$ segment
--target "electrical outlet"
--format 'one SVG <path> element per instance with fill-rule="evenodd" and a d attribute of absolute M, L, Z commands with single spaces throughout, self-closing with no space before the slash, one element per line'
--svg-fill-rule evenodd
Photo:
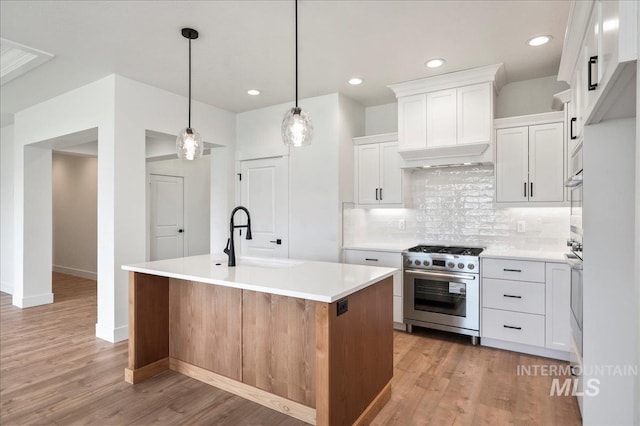
<path fill-rule="evenodd" d="M 339 316 L 347 312 L 348 312 L 348 299 L 344 299 L 342 300 L 337 302 L 337 316 Z"/>
<path fill-rule="evenodd" d="M 400 219 L 398 223 L 398 227 L 400 230 L 404 230 L 406 227 L 406 223 L 405 219 Z"/>
<path fill-rule="evenodd" d="M 518 233 L 522 233 L 526 232 L 526 223 L 524 220 L 521 220 L 517 221 L 517 231 Z"/>

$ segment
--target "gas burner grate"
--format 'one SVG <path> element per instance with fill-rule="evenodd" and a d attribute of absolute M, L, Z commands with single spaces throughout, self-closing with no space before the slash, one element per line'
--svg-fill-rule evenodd
<path fill-rule="evenodd" d="M 409 252 L 424 253 L 452 254 L 454 255 L 477 256 L 483 251 L 483 248 L 464 247 L 450 246 L 432 246 L 420 245 L 408 249 Z"/>

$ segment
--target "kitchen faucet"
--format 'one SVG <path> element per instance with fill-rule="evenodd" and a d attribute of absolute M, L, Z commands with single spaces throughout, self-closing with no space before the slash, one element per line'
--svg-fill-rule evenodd
<path fill-rule="evenodd" d="M 234 229 L 241 228 L 247 228 L 246 240 L 252 240 L 251 225 L 251 221 L 250 217 L 249 212 L 244 206 L 238 206 L 233 209 L 231 213 L 230 224 L 230 237 L 227 242 L 226 247 L 223 252 L 229 256 L 228 266 L 236 266 L 235 250 L 234 243 Z M 234 215 L 238 210 L 242 210 L 246 213 L 247 217 L 247 225 L 234 225 Z"/>

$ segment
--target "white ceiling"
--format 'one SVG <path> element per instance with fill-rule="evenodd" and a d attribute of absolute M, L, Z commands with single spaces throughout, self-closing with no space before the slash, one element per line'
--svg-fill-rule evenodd
<path fill-rule="evenodd" d="M 200 39 L 193 41 L 193 98 L 237 113 L 294 99 L 294 74 L 293 1 L 0 1 L 0 34 L 3 38 L 54 54 L 54 59 L 3 86 L 0 96 L 3 125 L 12 119 L 12 113 L 114 73 L 183 95 L 187 94 L 187 42 L 180 34 L 181 27 L 190 26 L 200 31 Z M 393 102 L 395 98 L 389 84 L 501 62 L 505 64 L 507 83 L 557 74 L 570 2 L 561 0 L 431 1 L 299 0 L 299 38 L 300 98 L 310 97 L 339 91 L 367 106 Z M 531 36 L 549 34 L 554 37 L 548 45 L 533 49 L 525 44 Z M 422 64 L 433 57 L 446 58 L 445 67 L 430 71 Z M 346 81 L 353 76 L 360 76 L 366 81 L 360 86 L 350 86 Z M 250 88 L 261 89 L 261 96 L 248 96 L 245 91 Z"/>

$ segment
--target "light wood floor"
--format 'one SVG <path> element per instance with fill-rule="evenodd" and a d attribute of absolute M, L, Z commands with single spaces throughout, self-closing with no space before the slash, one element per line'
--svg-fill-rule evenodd
<path fill-rule="evenodd" d="M 301 425 L 299 421 L 171 371 L 134 386 L 123 382 L 123 370 L 127 363 L 127 343 L 110 344 L 95 338 L 96 308 L 96 287 L 94 281 L 54 273 L 55 304 L 21 310 L 12 306 L 10 296 L 0 292 L 0 425 L 44 424 L 161 425 L 195 424 L 220 425 Z M 394 372 L 392 398 L 375 420 L 374 425 L 509 424 L 569 425 L 581 423 L 577 406 L 573 397 L 549 397 L 551 377 L 517 377 L 516 366 L 520 364 L 556 364 L 556 361 L 470 345 L 468 338 L 430 331 L 423 331 L 411 335 L 397 331 L 394 338 Z"/>

